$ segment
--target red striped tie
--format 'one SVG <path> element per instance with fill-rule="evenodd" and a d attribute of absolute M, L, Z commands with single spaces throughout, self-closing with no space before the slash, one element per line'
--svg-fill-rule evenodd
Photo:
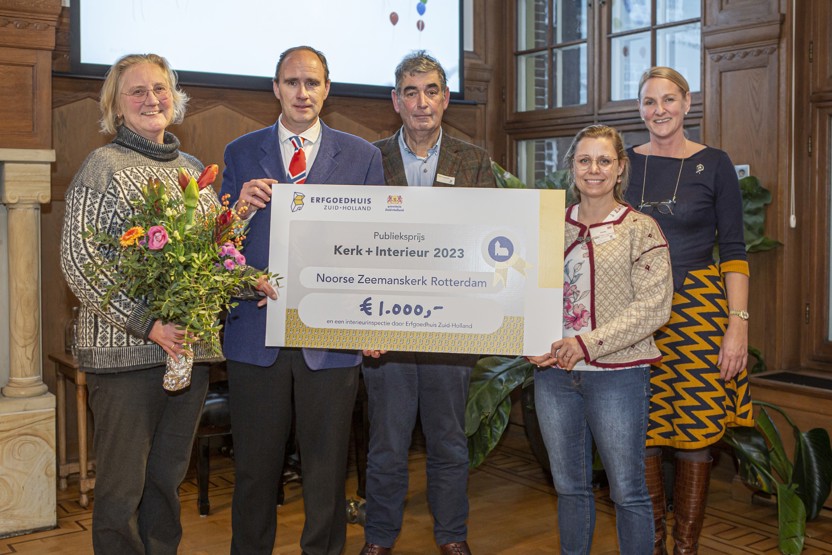
<path fill-rule="evenodd" d="M 289 179 L 291 183 L 296 183 L 301 184 L 305 183 L 307 174 L 306 169 L 306 157 L 303 148 L 304 139 L 299 136 L 293 136 L 289 139 L 295 150 L 289 165 Z"/>

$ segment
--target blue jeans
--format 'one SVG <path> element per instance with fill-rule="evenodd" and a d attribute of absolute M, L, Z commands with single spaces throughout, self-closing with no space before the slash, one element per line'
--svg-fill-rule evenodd
<path fill-rule="evenodd" d="M 392 548 L 401 529 L 408 488 L 408 455 L 418 412 L 426 442 L 427 497 L 434 524 L 434 536 L 438 545 L 466 540 L 468 509 L 467 487 L 468 475 L 468 446 L 464 428 L 465 410 L 471 369 L 479 357 L 475 355 L 394 352 L 385 354 L 378 360 L 365 360 L 363 370 L 368 397 L 370 424 L 370 435 L 366 487 L 366 542 Z"/>
<path fill-rule="evenodd" d="M 591 483 L 592 471 L 592 444 L 594 439 L 610 483 L 610 496 L 615 505 L 617 534 L 621 554 L 641 555 L 652 552 L 654 533 L 652 507 L 645 480 L 645 443 L 650 397 L 649 365 L 631 369 L 604 371 L 567 371 L 557 368 L 549 368 L 535 373 L 535 401 L 537 414 L 549 457 L 558 498 L 558 521 L 562 554 L 589 554 L 595 525 L 594 497 Z"/>

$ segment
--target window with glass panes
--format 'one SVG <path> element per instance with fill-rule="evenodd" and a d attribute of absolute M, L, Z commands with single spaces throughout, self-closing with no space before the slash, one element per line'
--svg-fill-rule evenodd
<path fill-rule="evenodd" d="M 638 98 L 638 81 L 643 72 L 651 66 L 671 66 L 687 78 L 692 92 L 700 91 L 701 55 L 701 3 L 697 0 L 610 0 L 609 26 L 610 92 L 609 98 L 613 101 Z"/>
<path fill-rule="evenodd" d="M 514 0 L 515 36 L 513 44 L 516 77 L 510 134 L 515 138 L 516 175 L 530 187 L 562 166 L 562 159 L 578 126 L 615 119 L 618 126 L 624 125 L 625 140 L 631 145 L 646 142 L 647 132 L 639 123 L 635 100 L 638 95 L 638 83 L 643 71 L 654 65 L 665 65 L 676 68 L 686 77 L 694 94 L 701 89 L 701 24 L 702 2 L 698 0 Z M 689 121 L 688 134 L 694 141 L 699 137 L 699 121 Z M 535 122 L 534 138 L 525 137 L 524 122 Z M 545 111 L 548 123 L 542 129 L 535 115 Z M 561 113 L 568 118 L 562 122 L 557 118 Z M 602 74 L 604 78 L 592 79 Z"/>
<path fill-rule="evenodd" d="M 530 0 L 517 0 L 516 16 L 517 20 L 516 51 L 516 111 L 520 112 L 549 109 L 586 103 L 588 92 L 587 70 L 588 34 L 588 9 L 586 1 Z"/>

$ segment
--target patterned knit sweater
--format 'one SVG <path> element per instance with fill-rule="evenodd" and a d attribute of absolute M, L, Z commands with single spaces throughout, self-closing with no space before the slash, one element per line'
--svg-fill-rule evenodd
<path fill-rule="evenodd" d="M 177 181 L 177 168 L 182 167 L 198 174 L 204 166 L 195 158 L 179 151 L 179 140 L 170 133 L 165 133 L 164 144 L 152 142 L 121 126 L 113 142 L 92 152 L 83 163 L 66 193 L 66 210 L 61 241 L 61 266 L 66 281 L 81 303 L 78 325 L 78 362 L 85 371 L 96 373 L 125 371 L 164 365 L 166 354 L 160 346 L 147 338 L 154 322 L 147 314 L 148 306 L 141 300 L 122 294 L 113 296 L 106 310 L 100 306 L 104 290 L 86 276 L 85 267 L 90 263 L 100 263 L 102 254 L 95 243 L 83 237 L 87 229 L 119 236 L 126 230 L 126 220 L 133 212 L 132 202 L 141 197 L 141 188 L 151 178 L 158 178 L 166 184 L 166 194 L 173 199 L 183 196 Z M 200 192 L 199 210 L 205 212 L 210 206 L 220 204 L 213 188 L 207 187 Z M 202 343 L 194 345 L 195 362 L 216 359 Z"/>
<path fill-rule="evenodd" d="M 660 353 L 654 343 L 652 334 L 667 322 L 670 316 L 673 291 L 673 285 L 668 244 L 654 219 L 633 210 L 628 206 L 617 220 L 612 222 L 613 234 L 602 241 L 590 240 L 588 246 L 591 277 L 591 330 L 576 337 L 583 350 L 585 359 L 597 367 L 614 368 L 646 364 L 660 360 Z M 567 211 L 565 231 L 565 252 L 577 247 L 581 239 L 592 235 L 589 228 L 573 218 L 574 206 Z M 606 226 L 608 222 L 590 226 L 590 228 Z"/>

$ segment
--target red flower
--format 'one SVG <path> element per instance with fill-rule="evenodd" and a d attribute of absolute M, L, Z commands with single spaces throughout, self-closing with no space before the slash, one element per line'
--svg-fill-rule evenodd
<path fill-rule="evenodd" d="M 217 226 L 221 229 L 225 229 L 233 220 L 233 215 L 231 210 L 223 210 L 217 217 Z"/>
<path fill-rule="evenodd" d="M 197 180 L 199 190 L 203 189 L 209 185 L 213 184 L 218 174 L 219 169 L 217 164 L 211 164 L 206 166 L 202 172 Z"/>
<path fill-rule="evenodd" d="M 190 181 L 191 177 L 187 170 L 179 166 L 177 173 L 178 183 L 182 191 L 185 190 Z"/>

